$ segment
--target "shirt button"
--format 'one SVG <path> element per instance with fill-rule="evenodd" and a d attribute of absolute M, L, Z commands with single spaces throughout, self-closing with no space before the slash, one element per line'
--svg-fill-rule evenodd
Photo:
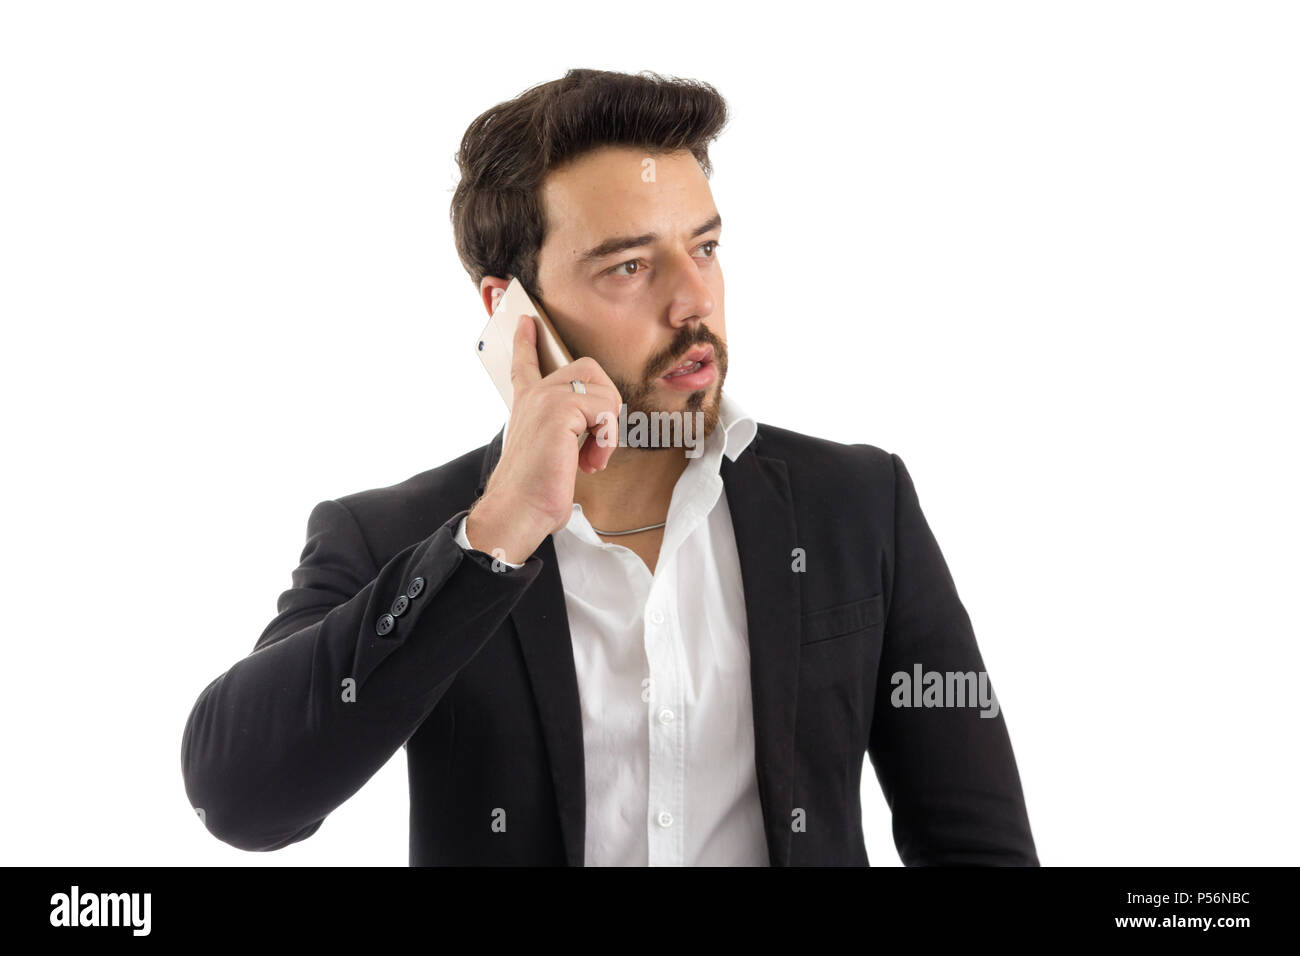
<path fill-rule="evenodd" d="M 652 611 L 650 616 L 653 623 L 657 625 L 664 623 L 664 614 L 657 608 Z"/>
<path fill-rule="evenodd" d="M 658 824 L 663 828 L 667 828 L 671 826 L 673 822 L 673 816 L 669 811 L 663 810 L 658 814 L 657 819 Z"/>
<path fill-rule="evenodd" d="M 665 708 L 658 713 L 658 718 L 661 723 L 666 725 L 672 723 L 675 718 L 674 712 L 670 709 Z"/>

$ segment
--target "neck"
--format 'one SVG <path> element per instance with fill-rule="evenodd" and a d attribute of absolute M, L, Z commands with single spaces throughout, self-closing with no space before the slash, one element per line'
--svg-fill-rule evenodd
<path fill-rule="evenodd" d="M 621 531 L 665 521 L 675 484 L 689 462 L 682 449 L 645 449 L 621 447 L 614 451 L 605 470 L 592 476 L 580 471 L 576 474 L 574 498 L 593 527 L 608 531 Z"/>

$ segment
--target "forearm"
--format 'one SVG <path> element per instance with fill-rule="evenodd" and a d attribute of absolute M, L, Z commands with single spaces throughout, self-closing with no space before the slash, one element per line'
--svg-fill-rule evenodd
<path fill-rule="evenodd" d="M 330 590 L 308 574 L 328 574 L 329 555 L 321 554 L 311 572 L 298 569 L 300 587 L 286 594 L 282 613 L 258 642 L 258 648 L 202 691 L 191 713 L 182 738 L 182 765 L 187 793 L 213 835 L 243 849 L 270 851 L 311 836 L 326 816 L 356 792 L 410 738 L 446 692 L 459 672 L 499 627 L 540 570 L 540 558 L 506 574 L 497 573 L 452 540 L 456 522 L 448 522 L 429 537 L 393 557 L 351 597 L 329 607 L 318 603 Z M 382 635 L 376 625 L 418 578 L 424 584 Z"/>

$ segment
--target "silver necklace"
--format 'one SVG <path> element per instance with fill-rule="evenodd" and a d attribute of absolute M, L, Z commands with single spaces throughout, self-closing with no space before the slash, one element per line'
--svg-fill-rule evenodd
<path fill-rule="evenodd" d="M 593 529 L 599 536 L 615 536 L 628 535 L 644 531 L 665 527 L 667 521 L 625 531 L 615 532 L 602 531 L 593 527 Z"/>

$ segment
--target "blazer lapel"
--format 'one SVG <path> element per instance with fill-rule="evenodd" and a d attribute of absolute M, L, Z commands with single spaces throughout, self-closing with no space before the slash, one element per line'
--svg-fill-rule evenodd
<path fill-rule="evenodd" d="M 773 866 L 789 865 L 792 829 L 795 713 L 799 661 L 800 595 L 792 565 L 796 536 L 793 505 L 785 462 L 757 454 L 762 432 L 735 462 L 723 455 L 720 470 L 731 515 L 741 569 L 749 642 L 756 771 L 770 860 Z M 532 684 L 549 754 L 567 864 L 582 867 L 585 857 L 585 769 L 579 692 L 563 589 L 552 539 L 549 535 L 534 553 L 544 562 L 542 571 L 511 613 Z M 488 447 L 475 497 L 481 495 L 501 453 L 502 431 Z"/>
<path fill-rule="evenodd" d="M 569 866 L 583 866 L 585 857 L 585 771 L 580 698 L 564 594 L 552 537 L 548 535 L 533 554 L 544 562 L 537 580 L 526 590 L 511 614 L 535 696 L 550 761 L 566 861 Z M 501 453 L 503 432 L 499 432 L 487 450 L 475 498 L 481 496 Z"/>
<path fill-rule="evenodd" d="M 757 779 L 772 866 L 789 866 L 792 831 L 795 717 L 799 660 L 800 594 L 792 564 L 797 543 L 792 500 L 785 461 L 757 454 L 761 434 L 734 462 L 724 455 L 720 470 L 727 496 L 742 574 L 748 631 Z"/>

